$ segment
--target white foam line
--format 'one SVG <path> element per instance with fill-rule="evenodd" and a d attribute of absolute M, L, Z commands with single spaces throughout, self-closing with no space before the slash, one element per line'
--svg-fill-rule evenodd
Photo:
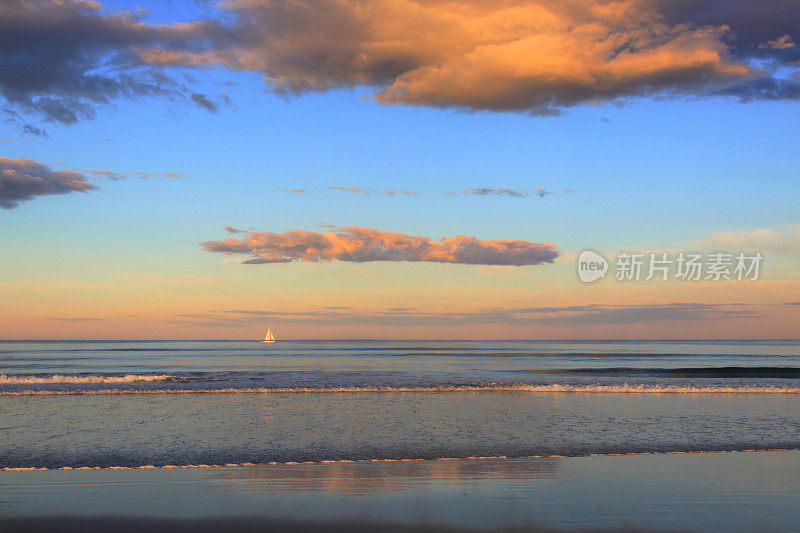
<path fill-rule="evenodd" d="M 449 461 L 469 461 L 542 459 L 565 458 L 598 457 L 609 457 L 661 455 L 712 454 L 737 453 L 758 453 L 800 451 L 796 448 L 777 448 L 772 449 L 714 450 L 633 452 L 577 455 L 537 455 L 509 457 L 505 456 L 486 456 L 446 457 L 431 459 L 414 458 L 386 459 L 332 460 L 275 462 L 255 463 L 249 462 L 217 464 L 155 465 L 98 467 L 78 466 L 68 466 L 52 468 L 40 467 L 1 467 L 0 471 L 14 472 L 37 471 L 73 471 L 122 470 L 160 470 L 226 468 L 260 466 L 283 466 L 349 464 L 382 463 Z"/>
<path fill-rule="evenodd" d="M 38 390 L 0 391 L 0 396 L 8 396 L 127 395 L 174 394 L 182 395 L 195 394 L 321 394 L 344 393 L 398 393 L 402 392 L 421 393 L 454 393 L 511 392 L 550 393 L 597 393 L 620 394 L 788 394 L 792 395 L 800 394 L 800 387 L 756 386 L 707 386 L 641 385 L 576 385 L 560 384 L 540 385 L 518 384 L 475 386 L 396 387 L 346 387 L 312 388 L 303 387 L 293 388 L 233 388 L 211 389 L 108 389 L 86 390 Z"/>
<path fill-rule="evenodd" d="M 148 374 L 132 374 L 112 376 L 90 375 L 79 376 L 77 375 L 65 375 L 57 374 L 49 376 L 19 375 L 12 375 L 0 374 L 0 384 L 76 384 L 99 383 L 125 383 L 165 381 L 175 379 L 172 375 L 160 374 L 156 375 Z"/>

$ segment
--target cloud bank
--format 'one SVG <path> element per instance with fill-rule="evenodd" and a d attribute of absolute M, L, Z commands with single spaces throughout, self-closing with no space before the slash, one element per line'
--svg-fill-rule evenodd
<path fill-rule="evenodd" d="M 666 322 L 698 322 L 730 320 L 759 317 L 759 312 L 746 306 L 677 302 L 664 304 L 640 305 L 581 305 L 557 307 L 535 307 L 505 308 L 465 311 L 433 312 L 415 308 L 391 308 L 375 311 L 363 311 L 347 308 L 323 308 L 319 310 L 289 312 L 270 309 L 258 310 L 244 310 L 238 309 L 206 314 L 179 315 L 173 322 L 200 323 L 212 327 L 234 326 L 249 323 L 262 323 L 265 318 L 279 319 L 282 323 L 298 325 L 320 324 L 386 326 L 449 326 L 491 324 L 518 326 L 583 326 L 606 325 L 655 324 Z"/>
<path fill-rule="evenodd" d="M 0 208 L 11 209 L 18 207 L 21 202 L 30 200 L 38 196 L 66 194 L 76 192 L 85 192 L 98 189 L 98 187 L 87 180 L 86 176 L 78 172 L 63 170 L 53 170 L 48 166 L 30 159 L 15 159 L 0 157 Z"/>
<path fill-rule="evenodd" d="M 767 229 L 745 230 L 715 233 L 710 235 L 709 238 L 697 241 L 695 245 L 702 249 L 713 250 L 746 250 L 790 257 L 800 257 L 800 224 L 796 224 L 777 229 Z"/>
<path fill-rule="evenodd" d="M 158 96 L 189 102 L 215 113 L 218 102 L 175 81 L 166 67 L 201 69 L 212 67 L 257 72 L 275 93 L 290 94 L 353 87 L 369 87 L 369 97 L 381 103 L 552 115 L 572 106 L 656 95 L 727 96 L 742 99 L 800 99 L 798 29 L 800 25 L 800 4 L 795 0 L 497 0 L 439 1 L 435 0 L 227 0 L 212 8 L 213 18 L 170 24 L 150 24 L 133 12 L 103 10 L 99 3 L 74 0 L 5 0 L 0 5 L 0 94 L 13 109 L 65 125 L 94 116 L 94 106 L 125 97 Z"/>
<path fill-rule="evenodd" d="M 554 245 L 513 239 L 479 239 L 467 236 L 443 237 L 438 240 L 420 236 L 412 236 L 397 232 L 358 227 L 344 227 L 328 232 L 293 230 L 283 233 L 256 232 L 226 228 L 230 232 L 242 237 L 200 243 L 206 251 L 230 254 L 246 254 L 252 257 L 244 264 L 285 263 L 295 261 L 319 262 L 336 260 L 350 262 L 395 261 L 453 263 L 484 265 L 506 265 L 519 266 L 552 263 L 560 253 Z"/>

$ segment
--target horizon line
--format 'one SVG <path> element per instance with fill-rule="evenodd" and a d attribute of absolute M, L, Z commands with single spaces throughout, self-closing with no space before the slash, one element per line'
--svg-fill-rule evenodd
<path fill-rule="evenodd" d="M 662 342 L 747 341 L 800 341 L 800 338 L 648 338 L 628 339 L 610 338 L 578 339 L 556 338 L 526 339 L 426 339 L 354 338 L 350 339 L 338 338 L 321 338 L 309 339 L 298 338 L 294 339 L 281 339 L 275 342 L 397 342 L 401 341 L 408 342 Z M 0 342 L 263 342 L 256 338 L 234 339 L 176 339 L 172 338 L 132 339 L 32 339 L 0 339 Z"/>

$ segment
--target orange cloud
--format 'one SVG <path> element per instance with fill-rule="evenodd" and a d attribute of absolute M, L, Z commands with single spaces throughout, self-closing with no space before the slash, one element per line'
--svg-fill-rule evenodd
<path fill-rule="evenodd" d="M 279 263 L 297 261 L 317 262 L 334 260 L 351 262 L 398 261 L 453 263 L 489 265 L 537 265 L 543 263 L 552 263 L 559 254 L 554 245 L 511 239 L 484 240 L 466 236 L 443 237 L 437 241 L 428 237 L 412 236 L 397 232 L 358 227 L 344 227 L 328 232 L 293 230 L 283 233 L 252 232 L 231 228 L 227 230 L 244 236 L 240 238 L 229 238 L 218 241 L 207 241 L 200 244 L 206 251 L 230 254 L 247 254 L 253 257 L 243 263 L 250 264 Z"/>
<path fill-rule="evenodd" d="M 437 107 L 553 114 L 569 106 L 658 94 L 724 95 L 746 101 L 756 99 L 800 99 L 800 83 L 797 79 L 800 50 L 793 40 L 800 18 L 797 0 L 771 0 L 767 10 L 757 2 L 722 0 L 434 0 L 229 0 L 219 3 L 201 20 L 163 24 L 149 24 L 137 13 L 120 10 L 105 11 L 97 3 L 78 0 L 2 0 L 0 10 L 5 39 L 0 44 L 0 96 L 12 110 L 66 125 L 95 116 L 95 107 L 117 99 L 159 96 L 192 103 L 214 113 L 231 99 L 224 93 L 211 97 L 193 90 L 165 66 L 179 65 L 202 70 L 213 66 L 258 72 L 277 93 L 298 93 L 361 86 L 374 88 L 372 98 L 386 104 L 407 104 Z M 25 133 L 47 135 L 42 129 L 11 118 Z"/>
<path fill-rule="evenodd" d="M 691 91 L 749 77 L 751 69 L 730 59 L 721 38 L 728 28 L 722 24 L 713 26 L 669 21 L 662 16 L 656 3 L 644 0 L 474 0 L 463 2 L 396 0 L 366 2 L 353 0 L 230 0 L 222 5 L 240 19 L 241 44 L 196 53 L 170 54 L 160 50 L 142 50 L 140 56 L 152 64 L 223 64 L 233 69 L 259 70 L 278 92 L 299 92 L 369 84 L 380 88 L 373 98 L 383 103 L 498 110 L 523 110 L 545 114 L 570 105 L 668 91 Z"/>

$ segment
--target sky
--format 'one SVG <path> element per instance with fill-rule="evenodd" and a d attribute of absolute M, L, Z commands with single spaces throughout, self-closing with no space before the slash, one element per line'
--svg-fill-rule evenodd
<path fill-rule="evenodd" d="M 758 9 L 743 1 L 548 0 L 485 2 L 319 0 L 137 1 L 9 0 L 0 7 L 0 339 L 258 339 L 269 320 L 279 339 L 607 339 L 796 338 L 800 309 L 800 154 L 800 46 L 800 1 L 774 0 Z M 729 279 L 680 279 L 673 262 L 667 279 L 615 279 L 620 254 L 702 254 L 706 269 L 714 252 L 763 256 L 758 279 Z M 577 258 L 583 250 L 594 250 L 610 262 L 607 276 L 589 284 L 580 280 Z"/>

